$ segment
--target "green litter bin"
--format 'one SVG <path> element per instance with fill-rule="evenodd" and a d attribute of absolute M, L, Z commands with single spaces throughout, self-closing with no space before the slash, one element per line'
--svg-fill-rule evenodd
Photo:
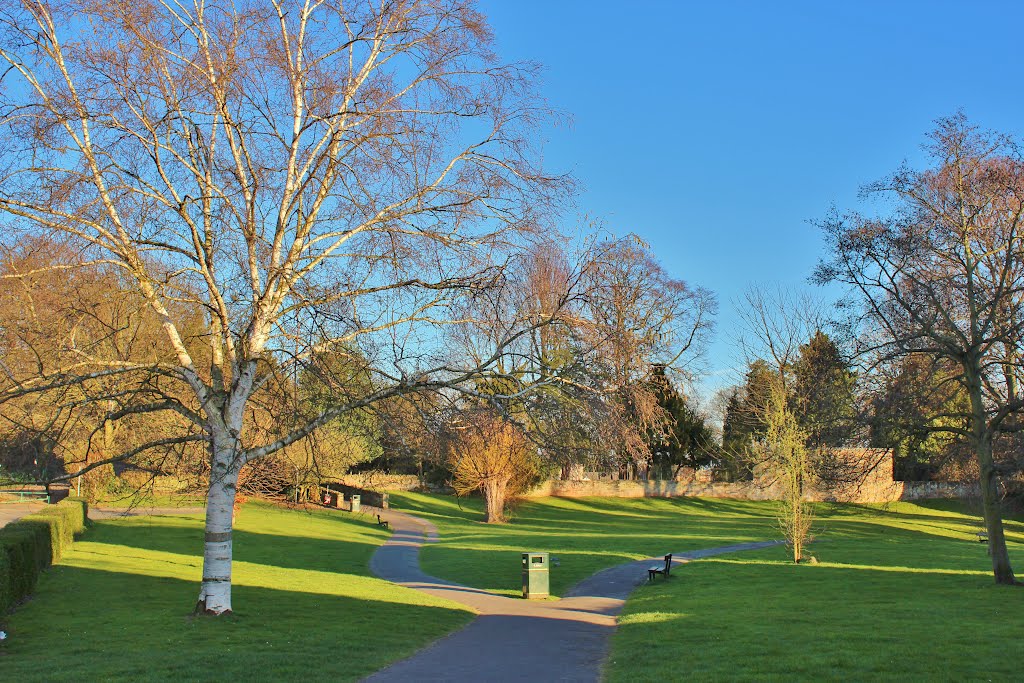
<path fill-rule="evenodd" d="M 549 597 L 549 552 L 523 552 L 522 557 L 522 583 L 523 599 L 543 599 Z"/>
<path fill-rule="evenodd" d="M 357 494 L 351 494 L 351 512 L 355 513 L 360 512 L 361 508 L 361 495 Z"/>

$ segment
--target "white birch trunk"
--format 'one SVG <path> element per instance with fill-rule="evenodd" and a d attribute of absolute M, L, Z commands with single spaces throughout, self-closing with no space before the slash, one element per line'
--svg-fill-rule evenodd
<path fill-rule="evenodd" d="M 217 615 L 231 611 L 232 541 L 233 507 L 236 495 L 238 468 L 233 461 L 234 449 L 218 449 L 216 446 L 206 507 L 203 572 L 201 588 L 195 612 Z"/>

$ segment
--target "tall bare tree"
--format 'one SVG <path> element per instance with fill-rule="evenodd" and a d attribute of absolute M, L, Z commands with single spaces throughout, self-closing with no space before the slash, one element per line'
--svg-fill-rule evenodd
<path fill-rule="evenodd" d="M 350 410 L 424 387 L 460 386 L 492 363 L 499 351 L 467 366 L 448 352 L 446 329 L 464 313 L 463 301 L 501 281 L 505 264 L 541 222 L 564 186 L 540 172 L 530 131 L 549 114 L 532 94 L 533 66 L 498 63 L 485 19 L 470 2 L 455 0 L 321 0 L 238 0 L 218 4 L 198 0 L 16 0 L 0 7 L 0 57 L 7 63 L 0 86 L 0 206 L 11 228 L 62 233 L 81 245 L 87 257 L 121 270 L 159 320 L 170 360 L 115 364 L 97 358 L 35 377 L 19 377 L 4 387 L 8 397 L 117 374 L 172 378 L 187 385 L 192 400 L 131 406 L 131 412 L 174 411 L 209 448 L 210 469 L 203 574 L 196 610 L 217 614 L 231 610 L 232 510 L 238 473 L 245 464 L 284 448 Z M 331 405 L 299 425 L 281 420 L 276 431 L 254 430 L 248 412 L 255 396 L 294 364 L 339 344 L 357 346 L 373 365 L 373 390 Z M 205 311 L 206 334 L 186 337 L 175 311 L 179 301 Z M 525 320 L 496 341 L 497 350 L 537 321 Z"/>
<path fill-rule="evenodd" d="M 1021 341 L 1024 337 L 1024 163 L 1014 140 L 973 128 L 962 114 L 940 120 L 926 147 L 933 165 L 923 171 L 905 167 L 865 189 L 866 195 L 892 201 L 890 214 L 872 218 L 855 213 L 831 216 L 821 224 L 833 252 L 830 260 L 819 265 L 818 280 L 848 285 L 862 308 L 866 354 L 880 362 L 904 356 L 918 356 L 947 364 L 969 398 L 969 409 L 959 419 L 931 425 L 932 429 L 960 435 L 968 440 L 977 459 L 994 576 L 997 584 L 1015 583 L 1003 532 L 998 470 L 993 459 L 993 440 L 1000 432 L 1019 429 L 1024 397 L 1021 393 Z"/>
<path fill-rule="evenodd" d="M 707 290 L 673 277 L 657 262 L 648 245 L 633 234 L 598 246 L 587 272 L 585 302 L 580 315 L 580 326 L 591 350 L 587 363 L 592 380 L 606 395 L 594 409 L 600 415 L 597 424 L 611 429 L 600 436 L 602 445 L 616 450 L 623 461 L 633 461 L 644 467 L 649 461 L 648 441 L 652 434 L 667 430 L 669 417 L 658 402 L 658 374 L 667 371 L 688 377 L 701 357 L 717 308 L 715 296 Z"/>
<path fill-rule="evenodd" d="M 648 438 L 665 430 L 669 416 L 658 402 L 659 381 L 654 369 L 686 375 L 700 357 L 717 308 L 713 293 L 670 276 L 656 260 L 647 245 L 634 235 L 613 239 L 601 235 L 584 240 L 575 254 L 552 242 L 539 245 L 518 267 L 519 276 L 473 300 L 479 312 L 468 316 L 478 322 L 465 326 L 465 353 L 480 359 L 510 322 L 523 317 L 545 322 L 514 345 L 505 345 L 494 376 L 481 383 L 478 397 L 497 403 L 506 415 L 513 418 L 546 454 L 548 460 L 563 466 L 563 472 L 586 461 L 597 466 L 636 464 L 644 468 L 649 458 Z"/>

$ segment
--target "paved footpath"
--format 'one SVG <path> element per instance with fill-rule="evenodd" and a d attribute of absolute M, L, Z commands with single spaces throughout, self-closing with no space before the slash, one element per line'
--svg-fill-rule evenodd
<path fill-rule="evenodd" d="M 46 508 L 46 502 L 39 502 L 30 502 L 6 503 L 0 504 L 0 528 L 27 515 Z"/>
<path fill-rule="evenodd" d="M 662 561 L 661 557 L 630 562 L 603 570 L 571 588 L 562 599 L 555 601 L 534 601 L 504 597 L 429 576 L 419 569 L 418 555 L 421 544 L 438 540 L 437 530 L 430 522 L 395 510 L 381 511 L 394 531 L 392 538 L 376 551 L 369 566 L 378 577 L 471 607 L 480 615 L 466 627 L 439 640 L 419 652 L 365 679 L 369 683 L 421 681 L 483 682 L 526 681 L 598 681 L 618 615 L 631 591 L 646 580 L 648 566 Z M 672 554 L 674 562 L 682 563 L 698 558 L 777 545 L 781 541 L 767 541 Z"/>
<path fill-rule="evenodd" d="M 89 506 L 88 517 L 93 520 L 118 518 L 132 516 L 200 514 L 206 512 L 204 507 L 149 507 L 141 506 L 133 508 L 108 508 Z M 45 509 L 48 505 L 43 502 L 29 502 L 25 503 L 7 503 L 0 505 L 0 528 L 29 514 Z"/>

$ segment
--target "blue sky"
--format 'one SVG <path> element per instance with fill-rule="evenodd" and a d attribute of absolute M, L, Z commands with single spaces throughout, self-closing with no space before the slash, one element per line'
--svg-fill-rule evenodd
<path fill-rule="evenodd" d="M 614 2 L 603 0 L 481 0 L 504 60 L 534 60 L 545 66 L 541 91 L 552 106 L 571 115 L 571 125 L 550 129 L 545 161 L 551 170 L 572 172 L 583 188 L 576 211 L 602 221 L 615 233 L 635 232 L 647 241 L 672 275 L 715 291 L 720 301 L 718 328 L 708 354 L 704 391 L 736 381 L 730 370 L 743 363 L 733 344 L 737 331 L 733 302 L 749 284 L 803 286 L 823 251 L 817 231 L 808 221 L 823 216 L 830 206 L 857 208 L 857 188 L 890 172 L 902 161 L 920 159 L 920 146 L 935 119 L 962 110 L 977 125 L 1019 136 L 1024 128 L 1024 82 L 1021 36 L 1024 2 L 886 2 Z"/>

